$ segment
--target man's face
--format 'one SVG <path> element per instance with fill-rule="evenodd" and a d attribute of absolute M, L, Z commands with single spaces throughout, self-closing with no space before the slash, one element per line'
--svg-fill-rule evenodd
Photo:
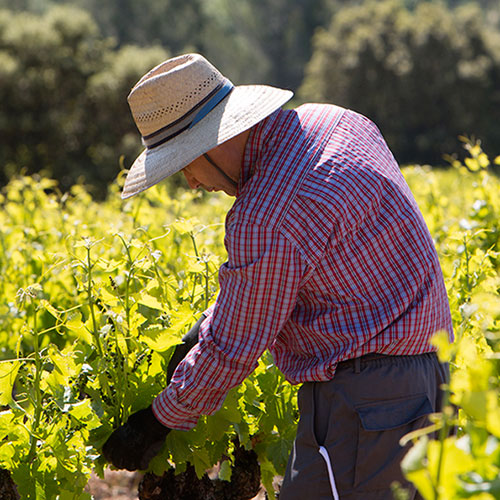
<path fill-rule="evenodd" d="M 227 180 L 221 172 L 220 172 L 202 156 L 198 158 L 186 166 L 182 170 L 190 188 L 195 189 L 202 188 L 209 192 L 222 191 L 231 196 L 236 196 L 236 187 Z"/>

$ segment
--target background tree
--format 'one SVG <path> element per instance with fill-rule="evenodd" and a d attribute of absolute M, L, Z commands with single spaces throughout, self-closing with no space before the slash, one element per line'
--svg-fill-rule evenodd
<path fill-rule="evenodd" d="M 441 4 L 420 3 L 413 12 L 408 11 L 400 0 L 389 0 L 382 2 L 370 2 L 343 10 L 334 17 L 329 28 L 318 33 L 314 43 L 314 51 L 300 95 L 302 99 L 327 101 L 358 110 L 372 118 L 380 127 L 400 162 L 442 163 L 442 154 L 457 150 L 457 136 L 461 134 L 474 134 L 483 139 L 486 149 L 495 147 L 500 141 L 500 47 L 494 33 L 481 22 L 481 11 L 470 5 L 451 12 Z"/>
<path fill-rule="evenodd" d="M 200 51 L 237 84 L 264 83 L 298 90 L 307 64 L 307 77 L 295 102 L 305 100 L 333 102 L 359 110 L 377 121 L 401 162 L 442 163 L 442 154 L 457 150 L 457 135 L 465 133 L 481 138 L 488 153 L 497 154 L 493 149 L 500 138 L 500 50 L 498 22 L 500 9 L 497 1 L 481 0 L 482 10 L 468 4 L 450 12 L 445 5 L 463 3 L 467 0 L 450 0 L 431 3 L 420 0 L 391 0 L 385 1 L 337 0 L 127 0 L 0 0 L 9 10 L 0 11 L 0 137 L 0 184 L 24 167 L 29 174 L 42 170 L 59 179 L 64 190 L 81 176 L 102 195 L 108 182 L 116 176 L 122 154 L 127 168 L 142 147 L 125 99 L 130 89 L 145 72 L 166 57 L 188 51 Z"/>
<path fill-rule="evenodd" d="M 206 0 L 204 4 L 206 23 L 203 29 L 200 47 L 206 56 L 238 83 L 264 83 L 297 90 L 302 80 L 305 66 L 311 55 L 311 38 L 316 28 L 327 25 L 337 2 L 325 0 L 273 0 Z"/>
<path fill-rule="evenodd" d="M 87 0 L 72 0 L 72 3 L 89 12 L 95 20 L 104 36 L 114 37 L 119 46 L 130 44 L 142 46 L 161 45 L 174 55 L 195 49 L 200 46 L 200 33 L 206 22 L 202 0 L 121 0 L 117 1 Z"/>
<path fill-rule="evenodd" d="M 96 187 L 96 192 L 102 195 L 119 170 L 118 159 L 121 154 L 134 156 L 140 148 L 137 131 L 131 118 L 126 99 L 129 90 L 146 71 L 166 57 L 167 53 L 159 48 L 141 49 L 127 46 L 115 52 L 111 41 L 101 37 L 95 24 L 88 13 L 73 7 L 56 7 L 41 17 L 26 13 L 15 14 L 0 10 L 0 134 L 2 141 L 0 152 L 0 163 L 3 167 L 1 182 L 6 182 L 10 176 L 22 168 L 30 174 L 42 170 L 59 180 L 64 190 L 80 177 Z"/>
<path fill-rule="evenodd" d="M 133 44 L 143 46 L 154 44 L 163 45 L 173 56 L 188 51 L 199 51 L 213 61 L 237 83 L 266 83 L 297 89 L 302 80 L 305 66 L 311 55 L 311 37 L 317 27 L 327 25 L 334 10 L 346 2 L 338 0 L 185 0 L 111 0 L 104 2 L 97 0 L 0 0 L 0 7 L 18 10 L 29 10 L 40 14 L 56 4 L 76 5 L 89 12 L 104 35 L 115 39 L 118 46 Z"/>

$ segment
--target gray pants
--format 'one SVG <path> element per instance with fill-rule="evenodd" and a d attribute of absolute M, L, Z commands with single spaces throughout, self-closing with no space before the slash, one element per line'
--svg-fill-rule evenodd
<path fill-rule="evenodd" d="M 289 460 L 280 494 L 280 500 L 328 500 L 335 498 L 332 489 L 332 477 L 340 500 L 392 500 L 391 484 L 396 480 L 411 491 L 410 499 L 420 498 L 413 487 L 405 481 L 400 469 L 400 462 L 409 448 L 400 446 L 399 441 L 402 436 L 428 424 L 427 415 L 441 410 L 442 398 L 441 385 L 448 382 L 448 366 L 440 364 L 434 352 L 413 356 L 393 356 L 371 355 L 339 364 L 333 380 L 326 382 L 316 382 L 304 383 L 299 391 L 298 398 L 300 417 L 297 434 Z"/>

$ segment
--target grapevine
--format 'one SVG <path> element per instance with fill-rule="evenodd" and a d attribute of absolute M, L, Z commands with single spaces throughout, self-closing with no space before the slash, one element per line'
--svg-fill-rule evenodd
<path fill-rule="evenodd" d="M 62 196 L 52 180 L 19 176 L 2 191 L 0 219 L 0 346 L 0 491 L 26 499 L 90 499 L 84 488 L 93 469 L 102 476 L 106 465 L 100 450 L 114 428 L 124 423 L 130 414 L 147 406 L 166 385 L 168 363 L 177 343 L 217 296 L 217 270 L 225 259 L 223 218 L 232 201 L 226 197 L 201 198 L 199 194 L 183 193 L 172 199 L 161 184 L 126 202 L 119 200 L 120 177 L 105 202 L 94 202 L 81 185 Z M 422 210 L 438 250 L 448 290 L 457 341 L 449 346 L 442 334 L 434 337 L 442 360 L 450 362 L 452 375 L 447 397 L 459 412 L 447 410 L 435 416 L 431 428 L 406 438 L 415 443 L 403 465 L 407 477 L 416 484 L 425 499 L 500 498 L 500 372 L 498 360 L 500 349 L 500 228 L 500 182 L 495 173 L 495 161 L 488 160 L 477 143 L 467 142 L 468 158 L 464 163 L 452 157 L 452 169 L 435 171 L 427 167 L 409 167 L 403 170 Z M 284 473 L 297 422 L 296 388 L 287 383 L 266 351 L 254 373 L 228 394 L 222 408 L 214 416 L 202 416 L 194 430 L 170 432 L 159 455 L 152 461 L 141 486 L 141 498 L 151 498 L 154 483 L 198 480 L 219 499 L 229 494 L 228 485 L 251 492 L 263 484 L 270 498 L 274 495 L 273 480 Z M 257 466 L 253 475 L 241 477 L 237 465 L 243 462 Z M 219 474 L 215 482 L 207 483 L 206 471 L 215 467 Z"/>

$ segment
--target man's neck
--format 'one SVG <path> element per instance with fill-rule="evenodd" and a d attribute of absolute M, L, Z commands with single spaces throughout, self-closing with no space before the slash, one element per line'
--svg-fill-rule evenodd
<path fill-rule="evenodd" d="M 228 177 L 237 183 L 239 182 L 241 170 L 245 152 L 246 145 L 250 131 L 249 129 L 223 143 L 210 152 L 210 157 Z"/>

